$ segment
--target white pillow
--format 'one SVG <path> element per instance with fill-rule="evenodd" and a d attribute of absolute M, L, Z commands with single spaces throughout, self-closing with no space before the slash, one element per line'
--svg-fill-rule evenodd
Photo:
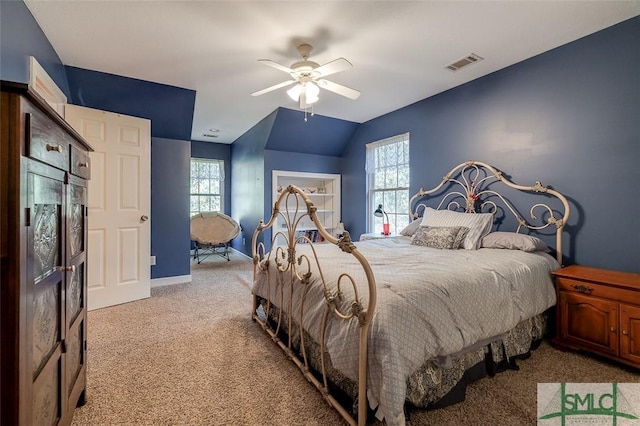
<path fill-rule="evenodd" d="M 532 252 L 539 251 L 548 252 L 550 251 L 547 245 L 540 239 L 534 236 L 510 232 L 493 232 L 482 238 L 481 247 L 487 248 L 508 249 L 523 250 L 521 251 Z"/>
<path fill-rule="evenodd" d="M 474 250 L 479 248 L 482 237 L 488 234 L 491 230 L 493 222 L 493 215 L 490 213 L 464 213 L 447 210 L 437 210 L 427 207 L 425 210 L 421 226 L 438 227 L 445 227 L 462 226 L 470 228 L 463 242 L 462 247 L 469 250 Z"/>
<path fill-rule="evenodd" d="M 400 235 L 407 236 L 412 236 L 416 232 L 422 221 L 422 217 L 414 220 L 401 231 L 400 230 Z"/>

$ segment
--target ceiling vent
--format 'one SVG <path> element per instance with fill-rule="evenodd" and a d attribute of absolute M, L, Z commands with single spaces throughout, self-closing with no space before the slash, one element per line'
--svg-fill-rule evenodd
<path fill-rule="evenodd" d="M 444 67 L 452 71 L 457 71 L 460 69 L 482 60 L 483 58 L 475 54 L 471 53 L 463 58 L 456 61 Z"/>
<path fill-rule="evenodd" d="M 217 138 L 220 137 L 216 134 L 204 133 L 203 136 L 206 137 L 213 138 Z"/>

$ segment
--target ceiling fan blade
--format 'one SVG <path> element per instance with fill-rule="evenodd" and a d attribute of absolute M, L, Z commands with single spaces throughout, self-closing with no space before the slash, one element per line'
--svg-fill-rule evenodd
<path fill-rule="evenodd" d="M 318 86 L 322 88 L 333 92 L 340 95 L 344 96 L 353 100 L 357 99 L 360 95 L 360 92 L 356 90 L 333 82 L 326 80 L 322 79 L 317 81 Z"/>
<path fill-rule="evenodd" d="M 268 59 L 259 59 L 258 62 L 260 62 L 273 68 L 283 71 L 287 73 L 291 73 L 295 71 L 290 68 L 285 66 Z"/>
<path fill-rule="evenodd" d="M 277 89 L 288 86 L 296 82 L 295 80 L 290 80 L 272 86 L 255 92 L 251 93 L 251 96 L 259 96 Z"/>
<path fill-rule="evenodd" d="M 343 71 L 352 67 L 352 64 L 347 60 L 343 58 L 339 58 L 314 69 L 315 72 L 319 73 L 319 77 L 323 77 Z"/>

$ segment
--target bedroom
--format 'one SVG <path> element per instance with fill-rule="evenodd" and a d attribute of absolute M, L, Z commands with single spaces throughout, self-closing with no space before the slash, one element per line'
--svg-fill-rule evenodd
<path fill-rule="evenodd" d="M 640 210 L 637 185 L 640 175 L 636 165 L 640 152 L 640 129 L 637 118 L 639 105 L 637 68 L 640 60 L 638 49 L 639 21 L 636 17 L 582 39 L 449 91 L 374 119 L 359 126 L 343 152 L 337 155 L 295 152 L 284 154 L 282 149 L 269 149 L 270 136 L 291 129 L 298 133 L 303 124 L 299 113 L 282 108 L 231 145 L 216 148 L 228 159 L 234 187 L 247 186 L 252 178 L 233 171 L 256 163 L 267 180 L 271 169 L 280 169 L 287 160 L 315 168 L 307 171 L 341 171 L 343 175 L 343 198 L 353 200 L 351 208 L 343 210 L 343 222 L 356 236 L 365 232 L 366 199 L 363 167 L 364 143 L 410 131 L 412 140 L 412 191 L 436 181 L 452 166 L 468 159 L 486 160 L 524 183 L 542 178 L 571 198 L 574 213 L 567 229 L 572 248 L 567 254 L 569 262 L 630 272 L 639 272 L 640 256 L 637 246 L 640 225 L 636 212 Z M 35 23 L 24 18 L 25 6 L 19 1 L 11 9 L 2 2 L 2 79 L 27 81 L 19 58 L 5 56 L 6 51 L 26 55 L 41 50 L 43 62 L 60 63 L 43 40 Z M 186 221 L 168 231 L 152 232 L 152 253 L 158 257 L 158 265 L 152 268 L 152 278 L 190 275 L 187 240 L 181 248 L 175 235 L 186 235 L 189 226 Z M 203 145 L 190 142 L 191 122 L 186 132 L 153 135 L 152 163 L 161 167 L 176 166 L 175 158 L 181 158 L 183 167 L 177 173 L 187 174 L 190 150 Z M 247 253 L 252 230 L 259 219 L 267 216 L 271 202 L 261 190 L 252 195 L 257 205 L 242 206 L 230 188 L 228 206 L 230 215 L 239 218 L 245 230 L 246 246 L 242 248 L 242 238 L 234 242 L 235 248 Z M 162 227 L 173 220 L 162 213 L 188 195 L 176 188 L 152 200 L 153 227 Z M 5 36 L 7 19 L 21 26 L 21 45 L 6 45 L 17 39 Z M 152 170 L 152 185 L 168 188 L 166 179 L 161 170 Z M 263 152 L 254 152 L 250 145 L 259 139 L 268 145 Z M 322 116 L 307 123 L 321 125 Z M 582 67 L 578 75 L 574 72 L 578 62 Z M 519 142 L 519 150 L 510 145 Z M 114 76 L 100 76 L 108 80 Z"/>

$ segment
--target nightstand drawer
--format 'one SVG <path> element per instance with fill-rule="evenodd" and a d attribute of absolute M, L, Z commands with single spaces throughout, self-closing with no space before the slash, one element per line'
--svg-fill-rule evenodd
<path fill-rule="evenodd" d="M 587 281 L 579 280 L 563 277 L 556 277 L 556 283 L 559 291 L 565 291 L 574 293 L 578 293 L 590 296 L 628 302 L 635 304 L 640 304 L 640 292 L 630 290 L 613 286 L 595 283 Z"/>

